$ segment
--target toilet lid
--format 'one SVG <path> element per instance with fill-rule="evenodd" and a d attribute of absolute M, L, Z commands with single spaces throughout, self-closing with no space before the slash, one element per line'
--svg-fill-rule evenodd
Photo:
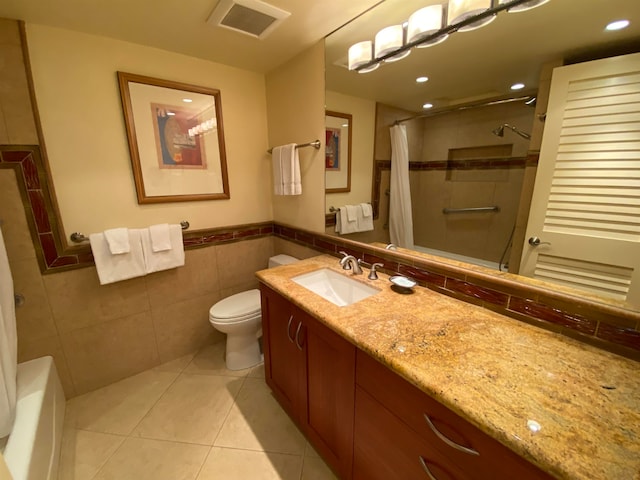
<path fill-rule="evenodd" d="M 218 319 L 234 319 L 259 314 L 261 309 L 260 296 L 260 290 L 254 289 L 233 295 L 222 300 L 213 305 L 209 312 L 211 317 Z"/>

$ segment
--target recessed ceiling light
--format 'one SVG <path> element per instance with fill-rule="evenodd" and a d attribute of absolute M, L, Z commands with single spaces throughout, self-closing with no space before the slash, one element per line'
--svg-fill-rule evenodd
<path fill-rule="evenodd" d="M 425 109 L 429 109 L 433 107 L 433 104 L 429 103 L 426 103 L 422 105 L 422 108 Z"/>
<path fill-rule="evenodd" d="M 183 102 L 188 103 L 192 103 L 193 101 L 194 100 L 187 98 L 182 99 Z"/>
<path fill-rule="evenodd" d="M 520 90 L 524 88 L 526 86 L 522 83 L 515 83 L 510 87 L 512 91 L 513 90 Z"/>
<path fill-rule="evenodd" d="M 419 76 L 421 77 L 417 77 L 416 80 L 417 83 L 424 83 L 428 81 L 429 79 L 428 77 L 424 76 Z"/>
<path fill-rule="evenodd" d="M 629 20 L 623 19 L 621 20 L 614 21 L 608 24 L 605 28 L 605 30 L 609 31 L 613 31 L 620 30 L 625 28 L 630 24 Z"/>

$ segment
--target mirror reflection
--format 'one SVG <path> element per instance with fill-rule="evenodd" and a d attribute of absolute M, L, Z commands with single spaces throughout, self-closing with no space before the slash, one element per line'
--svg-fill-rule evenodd
<path fill-rule="evenodd" d="M 456 32 L 440 44 L 427 48 L 413 48 L 409 56 L 394 62 L 385 62 L 369 73 L 349 72 L 347 53 L 351 45 L 373 38 L 384 27 L 405 21 L 414 12 L 428 5 L 441 2 L 388 0 L 326 38 L 327 107 L 353 114 L 354 125 L 363 122 L 372 125 L 366 134 L 367 140 L 353 141 L 354 166 L 359 154 L 358 147 L 367 145 L 368 169 L 352 175 L 352 189 L 363 189 L 361 184 L 368 184 L 368 196 L 357 201 L 371 201 L 376 215 L 374 231 L 349 235 L 350 239 L 384 245 L 395 242 L 406 248 L 485 266 L 494 270 L 520 274 L 520 260 L 527 247 L 525 235 L 531 197 L 538 167 L 538 158 L 546 122 L 548 93 L 553 69 L 560 65 L 638 51 L 640 16 L 631 0 L 581 2 L 573 0 L 553 0 L 532 10 L 516 13 L 500 12 L 491 24 L 471 32 Z M 393 212 L 389 212 L 390 197 L 402 190 L 391 177 L 393 151 L 390 130 L 396 123 L 405 131 L 411 210 L 403 214 L 411 219 L 411 238 L 399 239 L 394 232 Z M 605 31 L 607 22 L 628 18 L 631 26 L 619 31 Z M 340 205 L 339 199 L 326 195 L 327 208 Z M 622 296 L 594 290 L 600 295 L 621 300 Z M 354 104 L 362 108 L 356 113 L 350 109 Z M 334 233 L 333 227 L 327 226 L 327 233 Z"/>

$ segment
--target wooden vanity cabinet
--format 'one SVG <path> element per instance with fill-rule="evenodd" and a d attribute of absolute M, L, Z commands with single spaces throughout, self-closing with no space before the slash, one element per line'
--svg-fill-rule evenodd
<path fill-rule="evenodd" d="M 386 480 L 392 478 L 411 478 L 433 480 L 513 480 L 552 479 L 549 475 L 528 462 L 444 406 L 362 351 L 358 350 L 356 364 L 356 406 L 354 464 L 354 480 Z M 415 475 L 389 476 L 391 471 L 409 472 L 401 468 L 414 470 Z"/>
<path fill-rule="evenodd" d="M 355 386 L 355 347 L 337 334 L 272 290 L 261 284 L 263 343 L 266 382 L 273 392 L 274 396 L 301 429 L 318 452 L 342 479 L 351 478 L 353 451 L 353 433 Z"/>

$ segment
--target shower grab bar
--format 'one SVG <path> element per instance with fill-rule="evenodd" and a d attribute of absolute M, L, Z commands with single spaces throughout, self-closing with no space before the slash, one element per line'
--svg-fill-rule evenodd
<path fill-rule="evenodd" d="M 298 149 L 304 147 L 312 146 L 316 149 L 320 149 L 321 145 L 321 144 L 320 140 L 314 140 L 316 141 L 296 145 L 295 148 Z M 269 153 L 273 153 L 273 148 L 271 148 L 266 151 Z"/>
<path fill-rule="evenodd" d="M 89 237 L 88 237 L 83 234 L 79 232 L 73 232 L 70 236 L 71 241 L 75 243 L 81 243 L 89 240 Z M 181 221 L 180 223 L 182 230 L 184 230 L 188 229 L 190 225 L 188 221 L 184 220 L 186 221 Z"/>
<path fill-rule="evenodd" d="M 442 213 L 444 214 L 467 213 L 476 213 L 495 212 L 499 212 L 500 210 L 499 206 L 490 206 L 486 207 L 479 207 L 457 208 L 454 209 L 450 208 L 443 208 Z"/>

